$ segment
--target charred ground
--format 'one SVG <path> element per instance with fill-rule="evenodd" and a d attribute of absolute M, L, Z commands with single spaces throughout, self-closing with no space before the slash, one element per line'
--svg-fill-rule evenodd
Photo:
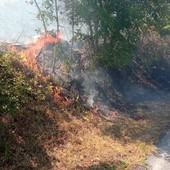
<path fill-rule="evenodd" d="M 143 64 L 145 57 L 141 59 L 140 55 L 143 55 L 143 50 L 135 59 L 131 66 L 122 68 L 96 69 L 92 66 L 90 56 L 77 53 L 70 58 L 66 50 L 63 56 L 57 57 L 54 61 L 53 50 L 46 48 L 41 50 L 36 49 L 38 54 L 34 59 L 41 66 L 41 70 L 26 58 L 16 52 L 10 52 L 6 51 L 1 54 L 0 63 L 1 89 L 1 96 L 0 98 L 1 106 L 0 123 L 0 158 L 1 162 L 0 167 L 3 169 L 55 169 L 122 169 L 132 169 L 138 164 L 142 164 L 148 154 L 154 150 L 152 144 L 156 142 L 162 132 L 168 124 L 170 119 L 169 112 L 169 95 L 170 70 L 167 58 L 161 57 L 154 61 L 148 66 Z M 54 94 L 53 87 L 57 88 Z M 6 102 L 7 108 L 4 104 L 4 98 Z M 28 47 L 23 50 L 28 50 Z M 26 54 L 31 55 L 31 52 Z"/>

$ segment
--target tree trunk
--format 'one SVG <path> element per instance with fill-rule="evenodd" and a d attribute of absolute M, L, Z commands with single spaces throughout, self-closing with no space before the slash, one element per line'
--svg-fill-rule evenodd
<path fill-rule="evenodd" d="M 57 33 L 59 33 L 60 32 L 59 23 L 58 8 L 58 0 L 55 0 L 55 7 L 56 17 L 57 29 Z"/>
<path fill-rule="evenodd" d="M 74 10 L 74 3 L 72 0 L 72 9 L 71 13 L 72 27 L 72 35 L 71 48 L 71 57 L 73 57 L 73 50 L 74 40 L 73 42 L 74 35 L 75 23 Z"/>
<path fill-rule="evenodd" d="M 46 24 L 44 18 L 42 14 L 42 12 L 36 0 L 34 0 L 36 6 L 40 14 L 41 20 L 42 20 L 45 33 L 47 32 L 47 29 Z"/>

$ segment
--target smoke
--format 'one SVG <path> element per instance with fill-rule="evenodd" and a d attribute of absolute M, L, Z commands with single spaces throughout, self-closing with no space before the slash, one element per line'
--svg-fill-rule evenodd
<path fill-rule="evenodd" d="M 25 1 L 17 0 L 5 1 L 7 0 L 0 0 L 2 1 L 0 4 L 1 9 L 0 14 L 0 22 L 1 20 L 0 27 L 0 39 L 5 41 L 14 42 L 18 39 L 18 37 L 22 34 L 21 38 L 20 38 L 19 42 L 23 43 L 25 40 L 29 39 L 33 36 L 36 35 L 35 29 L 36 29 L 41 26 L 41 22 L 36 19 L 36 13 L 37 11 L 35 7 L 27 4 L 26 5 Z"/>
<path fill-rule="evenodd" d="M 15 43 L 19 36 L 20 38 L 18 42 L 21 43 L 25 43 L 26 41 L 30 41 L 30 39 L 34 39 L 32 38 L 38 34 L 35 30 L 36 30 L 40 28 L 43 29 L 42 22 L 38 20 L 36 16 L 37 14 L 37 8 L 33 5 L 29 5 L 23 0 L 1 0 L 0 5 L 1 8 L 0 13 L 0 40 L 2 41 L 11 42 Z M 64 33 L 64 39 L 70 40 L 71 36 L 71 28 L 68 23 L 68 20 L 64 21 L 63 16 L 60 16 L 61 31 Z M 57 29 L 56 28 L 56 24 L 54 23 L 49 26 L 49 31 Z M 37 1 L 41 3 L 41 0 Z"/>
<path fill-rule="evenodd" d="M 90 107 L 94 107 L 94 99 L 97 95 L 98 93 L 95 89 L 91 89 L 89 93 L 87 93 L 88 99 L 87 98 L 87 103 Z"/>
<path fill-rule="evenodd" d="M 153 170 L 169 170 L 170 164 L 169 160 L 166 158 L 166 154 L 160 154 L 157 156 L 150 156 L 147 162 L 149 168 L 151 168 Z"/>
<path fill-rule="evenodd" d="M 101 111 L 107 114 L 113 107 L 120 108 L 121 102 L 118 107 L 118 101 L 129 104 L 129 102 L 133 103 L 134 102 L 138 103 L 147 100 L 151 100 L 157 97 L 157 94 L 147 89 L 133 83 L 130 84 L 115 72 L 111 73 L 103 69 L 96 68 L 92 70 L 88 64 L 92 62 L 89 56 L 79 56 L 73 60 L 73 64 L 71 64 L 70 53 L 67 58 L 65 57 L 63 61 L 59 60 L 56 62 L 56 66 L 54 74 L 57 77 L 62 81 L 68 83 L 73 80 L 79 81 L 83 89 L 79 89 L 82 93 L 85 100 L 90 107 L 99 107 Z M 35 6 L 26 4 L 25 1 L 20 2 L 19 0 L 15 0 L 11 1 L 2 0 L 0 4 L 1 8 L 0 15 L 1 24 L 0 22 L 0 39 L 9 40 L 15 42 L 22 32 L 24 33 L 21 37 L 20 42 L 25 42 L 26 39 L 31 39 L 36 36 L 35 29 L 41 26 L 41 22 L 36 19 L 37 10 Z M 39 59 L 39 63 L 44 68 L 42 69 L 52 71 L 52 54 L 47 55 L 48 51 L 45 51 Z M 70 27 L 66 30 L 68 24 L 67 21 L 61 20 L 61 25 L 63 25 L 63 31 L 66 37 L 70 37 L 66 35 L 71 32 Z M 67 63 L 70 70 L 69 75 L 63 71 L 66 63 Z M 50 29 L 54 28 L 51 25 Z M 5 11 L 11 11 L 9 13 Z M 128 72 L 126 75 L 128 76 Z"/>
<path fill-rule="evenodd" d="M 99 89 L 100 86 L 100 89 L 105 88 L 106 88 L 109 83 L 107 82 L 110 81 L 108 75 L 103 71 L 105 70 L 99 69 L 94 69 L 96 70 L 89 71 L 85 71 L 82 75 L 84 81 L 83 81 L 82 85 L 84 88 L 84 92 L 87 97 L 87 104 L 91 107 L 95 107 L 95 103 L 99 102 L 99 101 L 101 98 L 101 91 Z"/>

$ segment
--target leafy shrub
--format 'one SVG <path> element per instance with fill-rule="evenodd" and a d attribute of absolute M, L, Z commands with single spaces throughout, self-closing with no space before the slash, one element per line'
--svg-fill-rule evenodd
<path fill-rule="evenodd" d="M 12 55 L 13 54 L 9 55 L 9 53 L 1 56 L 0 57 L 0 107 L 0 114 L 4 114 L 9 113 L 13 115 L 15 115 L 20 108 L 22 104 L 27 102 L 30 95 L 31 95 L 32 91 L 31 87 L 29 85 L 26 81 L 26 79 L 25 75 L 23 75 L 21 71 L 20 71 L 15 67 L 13 66 L 13 62 L 16 62 L 17 58 Z"/>
<path fill-rule="evenodd" d="M 36 92 L 31 85 L 31 82 L 36 82 L 31 80 L 31 78 L 28 78 L 26 74 L 24 74 L 24 70 L 28 74 L 30 74 L 28 70 L 27 71 L 19 61 L 19 57 L 17 54 L 8 52 L 6 54 L 0 55 L 0 152 L 7 161 L 9 159 L 10 151 L 11 136 L 10 133 L 11 133 L 9 129 L 12 125 L 14 120 L 24 107 L 24 106 L 28 105 L 28 103 L 32 101 L 33 98 L 36 98 Z"/>

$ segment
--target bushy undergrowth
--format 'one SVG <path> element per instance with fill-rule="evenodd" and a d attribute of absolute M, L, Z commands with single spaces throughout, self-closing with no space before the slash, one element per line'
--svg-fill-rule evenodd
<path fill-rule="evenodd" d="M 113 169 L 118 167 L 125 168 L 129 164 L 140 161 L 150 152 L 149 149 L 140 143 L 133 142 L 128 145 L 123 145 L 121 141 L 117 142 L 114 138 L 107 136 L 99 131 L 101 130 L 96 128 L 91 124 L 98 124 L 100 122 L 95 115 L 89 113 L 83 120 L 72 119 L 73 115 L 78 117 L 78 114 L 84 112 L 84 108 L 78 98 L 72 100 L 73 102 L 67 111 L 61 100 L 54 107 L 51 107 L 54 103 L 47 102 L 47 98 L 50 91 L 50 81 L 43 81 L 43 76 L 35 71 L 32 71 L 20 62 L 20 56 L 15 53 L 7 53 L 0 56 L 0 167 L 4 167 L 2 161 L 7 160 L 16 166 L 15 159 L 20 165 L 20 160 L 29 160 L 32 167 L 32 156 L 36 165 L 34 166 L 44 166 L 44 162 L 45 158 L 48 158 L 46 153 L 42 147 L 43 140 L 46 149 L 49 148 L 55 151 L 54 155 L 56 156 L 57 164 L 61 167 L 65 166 L 70 168 L 70 166 L 75 167 L 81 162 L 85 166 L 86 162 L 90 166 L 94 163 L 95 159 L 101 161 L 107 162 L 98 166 L 102 168 Z M 119 137 L 124 132 L 121 128 L 117 127 L 112 130 L 116 137 Z M 70 145 L 65 145 L 65 149 L 56 147 L 56 143 L 65 144 L 69 138 Z M 107 163 L 108 162 L 118 162 L 120 158 L 120 163 L 113 166 Z M 47 162 L 51 165 L 51 159 L 47 159 L 45 163 Z M 18 151 L 18 155 L 13 159 L 16 150 Z M 13 140 L 18 140 L 13 146 Z M 29 153 L 30 146 L 34 148 Z M 58 105 L 62 105 L 59 110 Z M 22 153 L 26 157 L 22 158 Z M 27 157 L 30 153 L 31 158 Z M 101 122 L 102 126 L 107 126 L 102 123 Z M 22 163 L 26 167 L 25 162 Z M 36 168 L 40 170 L 44 168 Z M 125 130 L 125 135 L 128 135 Z M 123 159 L 126 159 L 125 164 Z M 96 168 L 95 165 L 91 167 Z M 89 123 L 90 119 L 92 123 Z M 81 155 L 78 158 L 77 155 Z M 12 155 L 10 159 L 10 154 Z"/>
<path fill-rule="evenodd" d="M 5 160 L 9 158 L 11 135 L 9 131 L 9 127 L 16 121 L 19 114 L 22 113 L 22 110 L 31 104 L 37 101 L 41 101 L 45 99 L 45 92 L 47 86 L 45 85 L 46 87 L 42 87 L 42 84 L 39 88 L 39 80 L 35 78 L 37 77 L 36 73 L 35 73 L 30 70 L 20 62 L 20 56 L 16 53 L 7 52 L 7 53 L 0 56 L 0 156 L 5 156 Z"/>
<path fill-rule="evenodd" d="M 17 64 L 17 60 L 11 55 L 10 54 L 6 54 L 0 57 L 0 79 L 1 77 L 0 86 L 0 106 L 1 104 L 0 113 L 2 114 L 11 113 L 9 114 L 15 115 L 18 111 L 23 103 L 25 103 L 29 100 L 29 96 L 32 95 L 31 87 L 29 85 L 26 81 L 26 77 L 24 76 L 22 72 L 18 71 L 18 69 L 14 67 L 14 63 Z"/>
<path fill-rule="evenodd" d="M 160 60 L 164 60 L 166 62 L 170 63 L 170 53 L 169 49 L 170 41 L 170 36 L 166 36 L 162 37 L 158 34 L 155 32 L 151 32 L 144 36 L 143 37 L 138 46 L 139 46 L 138 50 L 135 56 L 136 56 L 137 60 L 141 66 L 142 67 L 145 69 L 149 69 L 153 64 L 153 63 L 160 62 Z"/>

